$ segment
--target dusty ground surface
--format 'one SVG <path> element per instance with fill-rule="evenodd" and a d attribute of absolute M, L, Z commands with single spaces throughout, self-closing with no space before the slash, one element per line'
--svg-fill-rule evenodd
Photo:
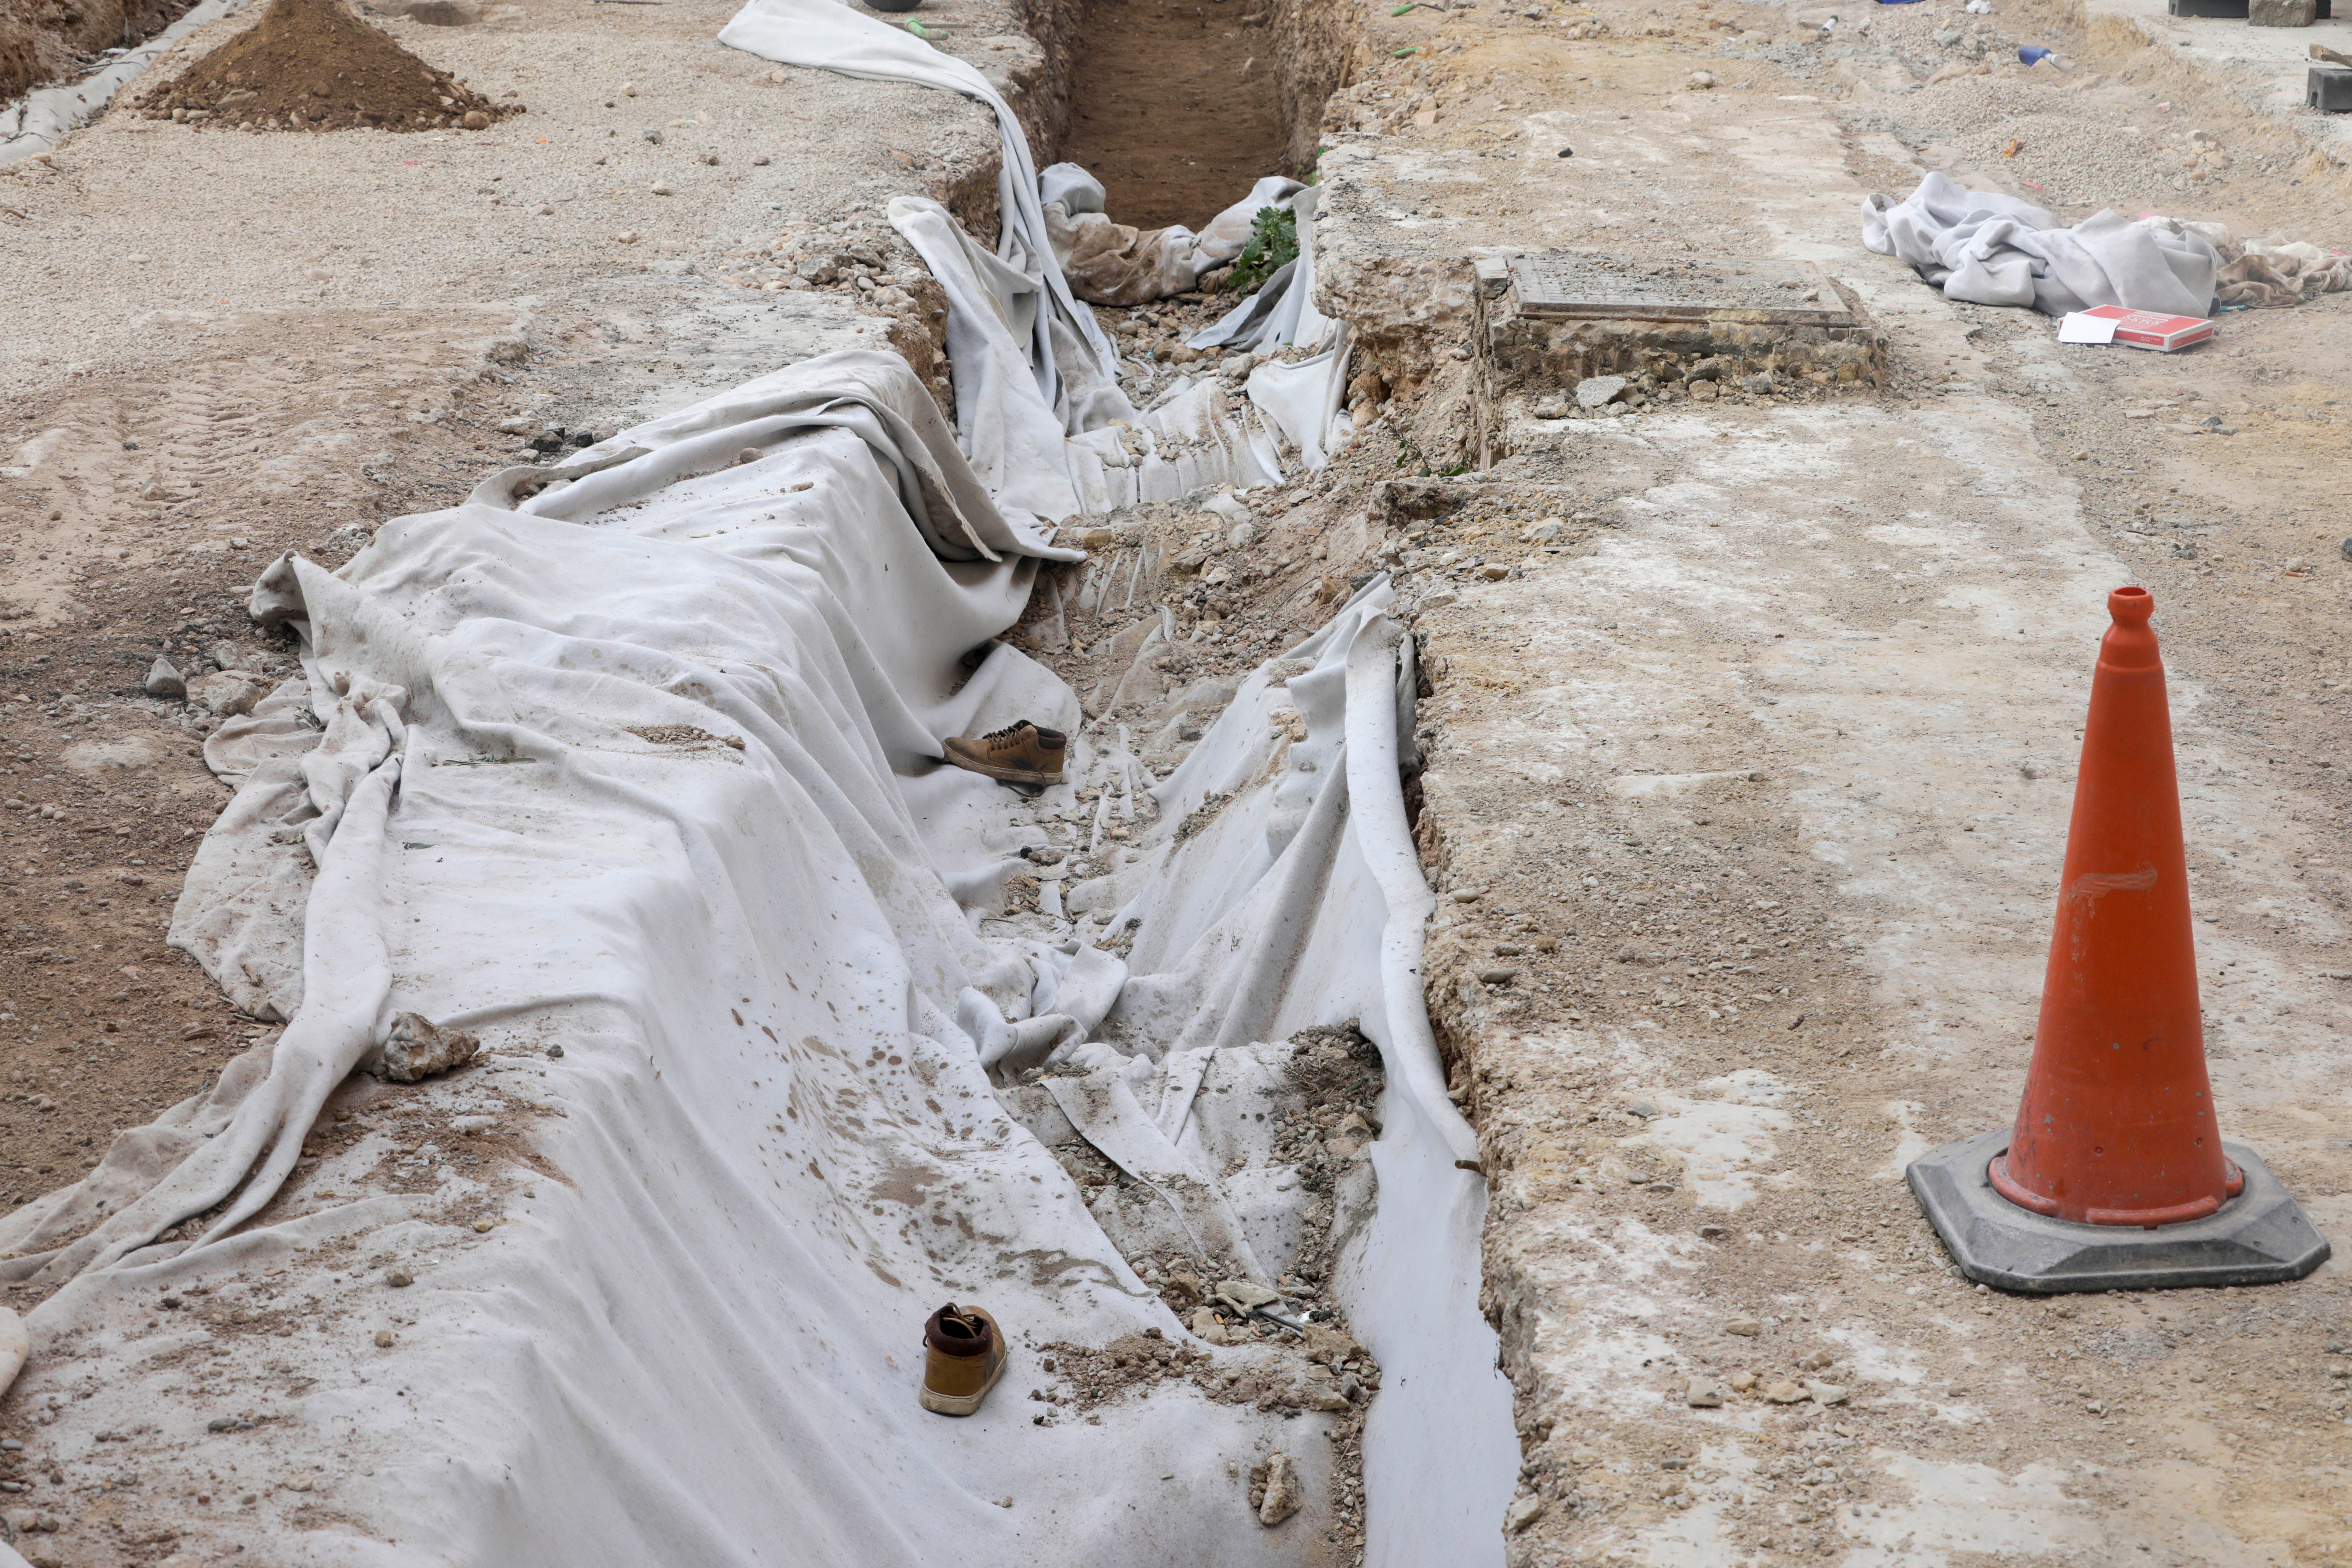
<path fill-rule="evenodd" d="M 1604 3 L 1378 14 L 1327 121 L 1328 309 L 1356 321 L 1386 409 L 1326 476 L 1244 503 L 1255 538 L 1187 507 L 1118 519 L 1111 539 L 1161 572 L 1153 597 L 1037 631 L 1096 710 L 1151 710 L 1171 756 L 1234 678 L 1378 566 L 1395 570 L 1429 659 L 1418 824 L 1443 902 L 1430 989 L 1493 1178 L 1487 1294 L 1518 1394 L 1528 1482 L 1508 1538 L 1515 1563 L 2315 1563 L 2352 1549 L 2343 1499 L 2352 1318 L 2339 1266 L 2264 1290 L 2013 1300 L 1957 1282 L 1898 1178 L 1910 1153 L 2008 1121 L 2029 1040 L 2086 679 L 2108 586 L 2151 587 L 2172 673 L 2215 1081 L 2226 1135 L 2256 1145 L 2330 1235 L 2352 1209 L 2341 1068 L 2345 639 L 2347 300 L 2228 318 L 2219 342 L 2183 358 L 2056 346 L 2045 320 L 1948 303 L 1858 244 L 1856 205 L 1937 167 L 2083 215 L 2105 203 L 2342 244 L 2352 191 L 2296 137 L 2137 38 L 2016 5 L 1875 7 L 1826 38 L 1810 10 Z M 730 7 L 545 2 L 463 30 L 391 25 L 407 47 L 530 112 L 474 135 L 226 137 L 119 117 L 0 182 L 0 265 L 42 283 L 0 352 L 5 694 L 0 963 L 1 1193 L 44 1191 L 260 1033 L 160 940 L 176 876 L 225 794 L 192 754 L 205 715 L 138 689 L 158 652 L 189 671 L 282 662 L 239 608 L 257 566 L 291 545 L 333 560 L 381 518 L 455 500 L 522 443 L 599 432 L 849 334 L 903 342 L 920 283 L 873 229 L 871 207 L 904 188 L 965 200 L 990 140 L 976 113 L 935 95 L 768 68 L 709 43 Z M 1704 406 L 1667 393 L 1623 417 L 1507 421 L 1494 468 L 1460 474 L 1470 252 L 1538 243 L 1808 258 L 1853 287 L 1891 338 L 1885 392 L 1803 402 L 1736 392 Z M 953 0 L 947 47 L 1016 74 L 1035 58 L 1004 13 Z M 1133 687 L 1120 638 L 1156 597 L 1197 630 Z M 1118 330 L 1156 363 L 1213 301 L 1129 311 Z M 1383 509 L 1381 483 L 1431 468 L 1443 481 L 1411 515 Z M 1768 1404 L 1738 1384 L 1824 1384 L 1841 1403 Z M 2010 64 L 2018 41 L 2057 42 L 2073 69 L 2041 76 Z M 1683 1403 L 1691 1376 L 1723 1384 L 1721 1409 Z"/>
<path fill-rule="evenodd" d="M 1489 1153 L 1488 1298 L 1518 1390 L 1528 1465 L 1515 1562 L 2314 1563 L 2346 1548 L 2347 1308 L 2338 1263 L 2291 1287 L 2037 1302 L 1958 1282 L 1897 1178 L 1910 1154 L 2011 1120 L 2030 1038 L 2089 668 L 2110 585 L 2151 587 L 2172 672 L 2214 1076 L 2226 1135 L 2259 1147 L 2328 1232 L 2347 1218 L 2342 925 L 2344 553 L 2346 300 L 2227 319 L 2220 342 L 2189 357 L 2059 349 L 2047 321 L 1949 304 L 1858 244 L 1859 198 L 1941 167 L 2082 215 L 2107 203 L 2342 243 L 2347 190 L 2294 137 L 2143 48 L 2014 7 L 1876 9 L 1829 45 L 1811 12 L 1601 5 L 1547 16 L 1423 13 L 1385 24 L 1411 56 L 1341 95 L 1328 170 L 1325 244 L 1360 321 L 1416 318 L 1428 349 L 1386 355 L 1393 384 L 1430 388 L 1373 427 L 1358 464 L 1434 448 L 1462 318 L 1441 259 L 1477 246 L 1595 245 L 1640 256 L 1738 251 L 1816 260 L 1857 290 L 1891 337 L 1888 394 L 1803 404 L 1734 392 L 1708 405 L 1664 391 L 1639 415 L 1559 421 L 1512 416 L 1507 455 L 1393 542 L 1438 679 L 1425 714 L 1423 833 L 1448 900 L 1433 940 L 1430 990 Z M 2019 41 L 2056 42 L 2076 63 L 2063 79 L 2006 64 Z M 1736 1392 L 1748 1377 L 1830 1384 L 1834 1405 Z M 1720 1410 L 1682 1402 L 1694 1376 L 1727 1391 Z"/>

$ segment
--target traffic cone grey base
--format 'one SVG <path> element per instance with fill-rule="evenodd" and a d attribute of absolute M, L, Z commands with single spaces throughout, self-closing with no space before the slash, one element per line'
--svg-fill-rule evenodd
<path fill-rule="evenodd" d="M 1991 1184 L 1988 1166 L 2011 1145 L 2011 1131 L 2003 1129 L 1938 1148 L 1910 1163 L 1907 1184 L 1963 1276 L 2003 1290 L 2034 1294 L 2277 1283 L 2307 1276 L 2330 1256 L 2330 1247 L 2257 1154 L 2247 1147 L 2224 1142 L 2221 1149 L 2243 1173 L 2243 1189 L 2210 1215 L 2152 1228 L 2074 1223 L 2043 1215 L 2008 1201 Z"/>

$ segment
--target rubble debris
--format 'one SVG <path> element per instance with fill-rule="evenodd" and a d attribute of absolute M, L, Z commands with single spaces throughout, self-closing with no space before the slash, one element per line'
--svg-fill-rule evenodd
<path fill-rule="evenodd" d="M 478 1037 L 469 1032 L 439 1027 L 416 1013 L 399 1014 L 384 1044 L 362 1064 L 362 1069 L 379 1079 L 392 1082 L 411 1083 L 462 1067 L 473 1060 L 479 1047 Z"/>
<path fill-rule="evenodd" d="M 1263 1463 L 1251 1468 L 1251 1502 L 1263 1526 L 1276 1526 L 1298 1511 L 1303 1500 L 1295 1467 L 1286 1454 L 1276 1450 Z"/>

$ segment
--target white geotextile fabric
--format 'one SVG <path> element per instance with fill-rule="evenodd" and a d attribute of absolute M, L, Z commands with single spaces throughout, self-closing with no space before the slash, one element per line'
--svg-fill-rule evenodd
<path fill-rule="evenodd" d="M 1038 1058 L 1126 1076 L 1119 1050 L 1155 1056 L 1358 1018 L 1387 1064 L 1376 1205 L 1333 1282 L 1387 1377 L 1365 1433 L 1372 1563 L 1496 1563 L 1517 1455 L 1492 1336 L 1475 1310 L 1484 1184 L 1457 1167 L 1477 1146 L 1444 1094 L 1417 972 L 1428 908 L 1396 781 L 1412 670 L 1382 583 L 1251 683 L 1160 792 L 1162 815 L 1117 875 L 1071 889 L 1075 942 L 980 921 L 1042 805 L 924 759 L 941 737 L 1076 706 L 1052 675 L 1001 644 L 967 681 L 958 656 L 1015 621 L 1046 548 L 985 499 L 914 374 L 894 355 L 829 354 L 616 437 L 559 472 L 505 470 L 455 510 L 393 521 L 341 572 L 282 562 L 256 588 L 255 609 L 299 631 L 314 744 L 248 731 L 248 776 L 215 832 L 242 850 L 190 877 L 174 925 L 240 952 L 207 903 L 306 877 L 300 983 L 283 1037 L 240 1056 L 207 1092 L 119 1140 L 91 1177 L 0 1221 L 0 1279 L 59 1284 L 29 1319 L 35 1352 L 20 1396 L 61 1448 L 116 1428 L 187 1551 L 248 1545 L 286 1564 L 1085 1563 L 1094 1568 L 1322 1561 L 1328 1452 L 1313 1415 L 1288 1421 L 1171 1383 L 1083 1422 L 1031 1423 L 1038 1345 L 1182 1329 L 1107 1240 L 1060 1164 L 1002 1108 L 992 1079 Z M 342 1091 L 378 1118 L 351 1149 L 297 1166 L 323 1102 L 404 1011 L 484 1035 L 478 1066 L 428 1084 Z M 978 1416 L 948 1421 L 916 1407 L 921 1318 L 950 1297 L 988 1305 L 1017 1347 L 1010 1376 Z M 1318 1500 L 1288 1527 L 1258 1526 L 1231 1470 L 1279 1447 Z M 184 1500 L 223 1465 L 306 1481 L 255 1511 L 191 1511 Z M 1090 945 L 1112 900 L 1133 909 L 1141 975 Z M 1132 763 L 1079 736 L 1080 774 L 1132 801 Z M 255 1431 L 207 1435 L 218 1403 L 259 1400 Z M 1208 828 L 1179 842 L 1175 825 L 1212 791 L 1234 794 Z M 1276 679 L 1307 740 L 1273 739 Z M 474 1132 L 496 1140 L 480 1166 L 444 1152 Z M 284 908 L 247 900 L 245 922 L 287 921 Z M 141 1330 L 163 1293 L 189 1309 Z M 184 1219 L 199 1239 L 147 1244 Z"/>
<path fill-rule="evenodd" d="M 1025 315 L 1025 349 L 1037 390 L 1072 432 L 1132 413 L 1117 386 L 1114 350 L 1082 304 L 1076 300 L 1054 261 L 1039 196 L 1037 170 L 1016 116 L 978 69 L 898 27 L 833 0 L 751 0 L 719 31 L 719 42 L 770 60 L 872 79 L 901 81 L 953 91 L 987 106 L 999 121 L 1002 157 L 998 184 L 1002 228 L 995 255 L 1025 279 L 1037 302 Z"/>
<path fill-rule="evenodd" d="M 1313 186 L 1295 191 L 1287 204 L 1296 216 L 1299 253 L 1246 300 L 1187 340 L 1190 346 L 1253 350 L 1269 356 L 1251 372 L 1245 386 L 1253 405 L 1296 447 L 1308 468 L 1320 467 L 1353 437 L 1353 424 L 1342 413 L 1350 357 L 1349 333 L 1344 323 L 1322 315 L 1315 306 L 1314 222 L 1321 192 Z M 1274 356 L 1282 349 L 1311 351 L 1289 360 Z"/>
<path fill-rule="evenodd" d="M 1052 164 L 1039 174 L 1039 189 L 1047 235 L 1055 257 L 1077 297 L 1102 305 L 1129 306 L 1192 290 L 1203 274 L 1235 259 L 1247 244 L 1256 215 L 1266 208 L 1286 208 L 1302 184 L 1279 175 L 1261 178 L 1246 197 L 1219 214 L 1197 234 L 1181 225 L 1145 231 L 1115 222 L 1106 212 L 1106 189 L 1079 164 Z"/>
<path fill-rule="evenodd" d="M 1931 173 L 1900 203 L 1875 193 L 1863 198 L 1863 238 L 1869 249 L 1906 261 L 1951 299 L 1990 305 L 2029 306 L 2053 316 L 2106 305 L 2194 318 L 2211 314 L 2220 259 L 2211 244 L 2198 235 L 2141 226 L 2107 210 L 2070 227 L 2061 227 L 2055 216 L 2017 197 L 1967 189 L 1942 174 Z"/>
<path fill-rule="evenodd" d="M 1050 521 L 1083 512 L 1097 515 L 1139 500 L 1169 500 L 1208 483 L 1247 489 L 1283 478 L 1277 444 L 1244 430 L 1219 384 L 1204 381 L 1139 415 L 1118 384 L 1116 353 L 1069 285 L 1056 257 L 1040 176 L 1016 117 L 977 69 L 899 28 L 832 0 L 751 0 L 719 35 L 721 42 L 775 62 L 944 89 L 985 103 L 997 117 L 1003 153 L 998 188 L 1003 226 L 993 253 L 976 243 L 939 203 L 917 196 L 893 198 L 887 215 L 949 294 L 948 350 L 954 366 L 958 425 L 963 450 L 1003 504 Z M 1289 366 L 1252 377 L 1245 389 L 1257 416 L 1311 468 L 1320 467 L 1353 429 L 1316 411 L 1339 405 L 1346 380 L 1345 331 L 1306 306 L 1286 318 L 1327 336 L 1265 341 L 1331 348 L 1306 367 Z M 1300 191 L 1302 260 L 1311 221 L 1311 189 Z M 1223 245 L 1240 204 L 1203 231 Z M 1057 165 L 1051 192 L 1066 203 L 1076 188 Z"/>
<path fill-rule="evenodd" d="M 2221 266 L 2215 289 L 2221 304 L 2270 309 L 2301 304 L 2324 293 L 2352 289 L 2352 254 L 2328 250 L 2307 241 L 2239 239 L 2226 225 L 2145 214 L 2136 223 L 2174 234 L 2196 236 L 2213 245 Z"/>

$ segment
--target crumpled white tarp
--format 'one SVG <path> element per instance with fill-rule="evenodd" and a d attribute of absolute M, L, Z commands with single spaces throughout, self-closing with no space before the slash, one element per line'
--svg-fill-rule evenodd
<path fill-rule="evenodd" d="M 1262 177 L 1245 198 L 1220 213 L 1197 235 L 1182 225 L 1145 231 L 1115 222 L 1105 211 L 1106 193 L 1099 181 L 1079 165 L 1066 163 L 1047 166 L 1038 178 L 1046 231 L 1055 257 L 1078 298 L 1106 305 L 1129 306 L 1192 290 L 1203 274 L 1235 259 L 1247 244 L 1256 215 L 1266 208 L 1286 208 L 1302 183 L 1281 176 Z"/>
<path fill-rule="evenodd" d="M 118 1141 L 89 1177 L 0 1220 L 0 1280 L 59 1286 L 28 1318 L 35 1354 L 17 1394 L 62 1465 L 136 1466 L 143 1483 L 107 1504 L 122 1529 L 170 1528 L 192 1558 L 252 1546 L 285 1564 L 1084 1563 L 1095 1568 L 1325 1561 L 1329 1453 L 1313 1414 L 1287 1420 L 1173 1381 L 1079 1421 L 1024 1400 L 1048 1342 L 1184 1331 L 1104 1236 L 1066 1173 L 1000 1102 L 1003 1075 L 1042 1058 L 1126 1078 L 1125 1059 L 1359 1018 L 1387 1063 L 1376 1205 L 1332 1282 L 1388 1377 L 1365 1432 L 1371 1563 L 1496 1564 L 1517 1455 L 1492 1335 L 1478 1316 L 1476 1142 L 1445 1097 L 1416 972 L 1428 908 L 1396 781 L 1412 665 L 1381 582 L 1252 683 L 1162 790 L 1161 815 L 1056 917 L 984 918 L 1066 786 L 1034 801 L 926 759 L 940 736 L 1076 709 L 1058 679 L 1003 644 L 968 677 L 958 657 L 1014 622 L 1048 547 L 989 501 L 905 362 L 862 350 L 821 357 L 618 436 L 559 470 L 506 469 L 454 510 L 394 520 L 341 572 L 290 559 L 264 574 L 254 605 L 300 633 L 312 750 L 247 733 L 241 798 L 214 830 L 252 852 L 223 861 L 254 886 L 305 879 L 299 994 L 283 1035 L 240 1056 L 204 1094 Z M 1011 1332 L 1013 1368 L 981 1415 L 950 1421 L 918 1409 L 920 1320 L 948 1298 L 987 1305 Z M 406 1012 L 484 1036 L 474 1068 L 409 1089 L 346 1080 Z M 1244 1507 L 1238 1468 L 1278 1448 L 1301 1468 L 1310 1510 L 1269 1531 Z M 175 924 L 246 952 L 203 908 L 235 889 L 192 874 Z M 1132 762 L 1080 734 L 1077 776 L 1132 798 Z M 224 1466 L 268 1485 L 254 1507 L 194 1507 Z M 303 1157 L 330 1095 L 360 1115 L 348 1145 Z M 1131 907 L 1147 977 L 1095 945 Z M 1230 791 L 1214 823 L 1180 841 L 1180 813 Z M 1308 738 L 1273 737 L 1276 681 Z M 244 924 L 290 920 L 283 906 L 247 899 Z M 1216 1352 L 1278 1373 L 1265 1346 Z"/>
<path fill-rule="evenodd" d="M 2052 316 L 2111 305 L 2165 314 L 2204 317 L 2212 313 L 2220 259 L 2211 245 L 2199 236 L 2143 226 L 2107 210 L 2070 227 L 2061 227 L 2055 216 L 2017 197 L 1967 189 L 1942 174 L 1931 173 L 1900 203 L 1876 193 L 1863 198 L 1863 238 L 1869 249 L 1906 261 L 1951 299 L 1990 305 L 2029 306 Z"/>
<path fill-rule="evenodd" d="M 2221 265 L 2216 284 L 2221 305 L 2273 309 L 2303 303 L 2323 293 L 2352 289 L 2352 256 L 2305 241 L 2240 240 L 2226 225 L 2145 214 L 2135 222 L 2172 234 L 2199 237 L 2214 247 Z"/>
<path fill-rule="evenodd" d="M 1251 372 L 1245 385 L 1253 405 L 1299 452 L 1307 468 L 1318 468 L 1352 437 L 1354 426 L 1342 412 L 1350 356 L 1349 334 L 1345 324 L 1321 314 L 1315 305 L 1314 221 L 1321 192 L 1313 186 L 1294 192 L 1289 205 L 1296 215 L 1299 253 L 1246 300 L 1187 340 L 1192 348 L 1220 346 L 1261 352 L 1267 357 Z M 1279 357 L 1283 349 L 1311 351 L 1295 358 Z"/>
<path fill-rule="evenodd" d="M 1320 467 L 1353 427 L 1314 415 L 1323 402 L 1336 409 L 1345 384 L 1345 332 L 1305 307 L 1305 321 L 1339 340 L 1337 353 L 1310 370 L 1287 366 L 1245 384 L 1250 402 L 1280 441 L 1245 430 L 1215 382 L 1194 383 L 1140 415 L 1118 386 L 1116 353 L 1066 279 L 1056 257 L 1035 164 L 1016 118 L 977 69 L 898 28 L 831 0 L 751 0 L 719 35 L 721 42 L 776 62 L 945 89 L 986 103 L 998 117 L 1003 160 L 999 190 L 1003 228 L 992 254 L 972 240 L 940 204 L 921 197 L 895 197 L 887 215 L 949 294 L 948 351 L 956 369 L 957 421 L 964 452 L 1003 505 L 1051 521 L 1083 511 L 1097 515 L 1138 500 L 1169 500 L 1205 482 L 1249 488 L 1282 478 L 1280 446 L 1286 443 L 1308 468 Z M 1236 209 L 1228 209 L 1204 232 L 1221 246 L 1231 234 Z M 1075 187 L 1057 173 L 1052 189 L 1066 202 Z"/>

